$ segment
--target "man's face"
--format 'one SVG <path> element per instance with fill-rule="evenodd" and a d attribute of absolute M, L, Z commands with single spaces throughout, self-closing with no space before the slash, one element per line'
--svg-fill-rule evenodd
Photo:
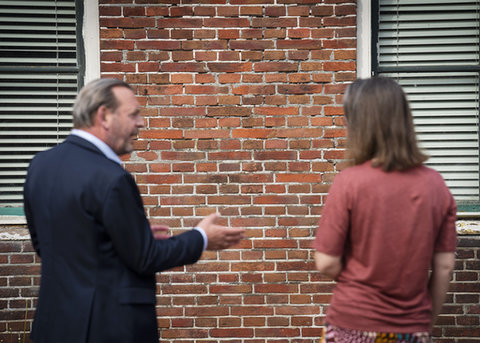
<path fill-rule="evenodd" d="M 119 103 L 119 105 L 116 110 L 111 112 L 107 143 L 117 155 L 122 155 L 133 151 L 133 142 L 136 138 L 138 134 L 139 128 L 144 127 L 144 121 L 140 114 L 140 106 L 133 92 L 129 89 L 125 87 L 116 87 L 112 89 L 112 91 Z"/>

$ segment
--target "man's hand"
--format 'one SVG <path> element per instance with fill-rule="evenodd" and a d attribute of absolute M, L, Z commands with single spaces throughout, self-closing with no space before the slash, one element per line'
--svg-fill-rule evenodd
<path fill-rule="evenodd" d="M 226 249 L 238 243 L 244 236 L 245 228 L 232 228 L 224 226 L 217 225 L 213 223 L 221 216 L 217 213 L 208 215 L 196 226 L 202 228 L 207 236 L 208 240 L 207 250 L 217 250 Z"/>
<path fill-rule="evenodd" d="M 155 239 L 159 240 L 160 239 L 162 240 L 170 238 L 170 234 L 168 233 L 169 229 L 169 227 L 164 225 L 151 225 L 151 230 L 153 235 Z"/>

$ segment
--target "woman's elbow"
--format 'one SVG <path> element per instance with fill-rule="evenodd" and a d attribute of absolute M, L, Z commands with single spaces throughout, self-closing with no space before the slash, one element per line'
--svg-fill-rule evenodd
<path fill-rule="evenodd" d="M 324 276 L 334 279 L 339 275 L 342 269 L 341 258 L 324 254 L 319 252 L 316 252 L 314 257 L 316 269 Z"/>

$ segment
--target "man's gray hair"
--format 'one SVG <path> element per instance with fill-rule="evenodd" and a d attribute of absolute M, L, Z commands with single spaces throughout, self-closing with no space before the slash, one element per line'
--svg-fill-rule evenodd
<path fill-rule="evenodd" d="M 98 79 L 90 82 L 82 89 L 78 95 L 72 111 L 73 113 L 73 124 L 74 128 L 88 128 L 94 125 L 93 119 L 99 107 L 104 106 L 113 111 L 117 108 L 119 104 L 115 96 L 111 90 L 115 87 L 124 87 L 132 89 L 125 81 L 112 78 L 106 78 L 102 79 Z"/>

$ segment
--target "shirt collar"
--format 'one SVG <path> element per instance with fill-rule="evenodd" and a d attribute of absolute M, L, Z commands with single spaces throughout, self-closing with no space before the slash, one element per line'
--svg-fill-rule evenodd
<path fill-rule="evenodd" d="M 83 130 L 77 129 L 73 129 L 71 133 L 73 135 L 78 136 L 88 141 L 97 147 L 106 157 L 115 162 L 121 165 L 122 165 L 122 162 L 118 156 L 107 144 L 97 137 L 90 133 Z"/>

